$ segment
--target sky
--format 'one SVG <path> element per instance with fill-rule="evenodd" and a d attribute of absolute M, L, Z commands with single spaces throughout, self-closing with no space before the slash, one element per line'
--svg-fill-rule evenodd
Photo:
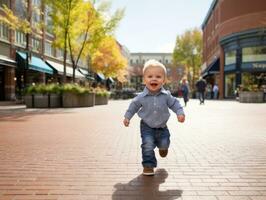
<path fill-rule="evenodd" d="M 117 9 L 125 8 L 125 15 L 115 32 L 115 37 L 121 44 L 126 46 L 131 53 L 143 52 L 147 53 L 154 52 L 172 52 L 175 44 L 176 36 L 181 35 L 187 30 L 196 27 L 200 28 L 205 18 L 213 0 L 112 0 L 111 12 Z"/>

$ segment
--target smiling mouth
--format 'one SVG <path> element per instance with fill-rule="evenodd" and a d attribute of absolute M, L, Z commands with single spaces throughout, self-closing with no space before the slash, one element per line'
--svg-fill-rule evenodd
<path fill-rule="evenodd" d="M 153 83 L 149 84 L 153 87 L 155 87 L 159 85 L 156 83 Z"/>

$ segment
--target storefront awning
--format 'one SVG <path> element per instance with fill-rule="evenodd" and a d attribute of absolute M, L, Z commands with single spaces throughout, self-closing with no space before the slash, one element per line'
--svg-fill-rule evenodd
<path fill-rule="evenodd" d="M 96 75 L 98 80 L 100 81 L 104 81 L 105 80 L 105 76 L 101 73 L 97 73 Z"/>
<path fill-rule="evenodd" d="M 63 75 L 64 73 L 64 67 L 63 65 L 52 61 L 46 60 L 46 63 L 57 71 L 58 74 Z M 72 77 L 73 75 L 73 68 L 66 66 L 66 76 L 68 77 Z M 75 78 L 84 78 L 86 77 L 82 74 L 76 69 L 75 72 Z"/>
<path fill-rule="evenodd" d="M 202 77 L 206 77 L 206 76 L 219 73 L 220 69 L 220 58 L 218 58 L 214 60 L 202 73 Z"/>
<path fill-rule="evenodd" d="M 94 80 L 94 78 L 89 74 L 91 73 L 87 72 L 89 71 L 81 68 L 78 68 L 79 72 L 85 76 L 88 80 Z"/>
<path fill-rule="evenodd" d="M 13 60 L 7 57 L 0 55 L 0 65 L 12 67 L 16 67 L 16 61 Z"/>
<path fill-rule="evenodd" d="M 107 79 L 110 83 L 114 83 L 114 79 L 113 81 L 112 77 L 108 77 L 108 79 Z"/>
<path fill-rule="evenodd" d="M 52 74 L 53 74 L 53 69 L 46 64 L 42 59 L 34 56 L 31 56 L 31 59 L 30 59 L 28 68 L 32 70 L 33 70 L 45 73 Z M 17 58 L 19 57 L 21 59 L 16 59 L 19 61 L 17 62 L 22 62 L 23 66 L 25 66 L 26 60 L 26 53 L 21 52 L 17 51 Z"/>

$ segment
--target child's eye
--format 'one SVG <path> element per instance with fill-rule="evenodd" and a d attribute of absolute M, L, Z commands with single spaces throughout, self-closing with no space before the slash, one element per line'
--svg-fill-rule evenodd
<path fill-rule="evenodd" d="M 156 76 L 157 79 L 158 77 L 158 79 L 162 77 L 160 76 Z"/>
<path fill-rule="evenodd" d="M 148 75 L 148 78 L 152 78 L 151 74 L 149 77 Z"/>

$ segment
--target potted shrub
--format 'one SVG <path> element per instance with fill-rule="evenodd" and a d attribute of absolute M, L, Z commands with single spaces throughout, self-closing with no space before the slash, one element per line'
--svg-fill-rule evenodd
<path fill-rule="evenodd" d="M 28 87 L 25 89 L 25 93 L 24 100 L 27 108 L 47 108 L 48 106 L 48 97 L 47 92 L 45 88 L 45 85 L 41 84 L 37 84 L 39 85 L 32 85 Z"/>
<path fill-rule="evenodd" d="M 50 84 L 46 85 L 42 84 L 38 84 L 36 85 L 32 85 L 25 89 L 25 93 L 24 100 L 27 108 L 43 108 L 56 107 L 60 107 L 61 105 L 60 95 L 61 89 L 59 85 L 55 84 Z"/>
<path fill-rule="evenodd" d="M 256 85 L 252 84 L 254 85 L 247 85 L 249 86 L 241 85 L 240 84 L 239 91 L 239 102 L 244 103 L 263 103 L 264 99 L 264 94 L 262 90 Z"/>
<path fill-rule="evenodd" d="M 47 86 L 46 84 L 46 89 L 48 96 L 48 107 L 52 108 L 56 108 L 61 107 L 62 102 L 61 104 L 62 87 L 58 84 L 48 84 Z"/>
<path fill-rule="evenodd" d="M 94 106 L 95 102 L 95 95 L 92 90 L 93 89 L 89 88 L 82 87 L 76 84 L 67 84 L 62 87 L 62 99 L 63 107 L 85 107 Z"/>
<path fill-rule="evenodd" d="M 106 89 L 102 88 L 96 88 L 94 89 L 95 97 L 95 105 L 104 105 L 108 104 L 108 101 L 110 94 Z"/>

